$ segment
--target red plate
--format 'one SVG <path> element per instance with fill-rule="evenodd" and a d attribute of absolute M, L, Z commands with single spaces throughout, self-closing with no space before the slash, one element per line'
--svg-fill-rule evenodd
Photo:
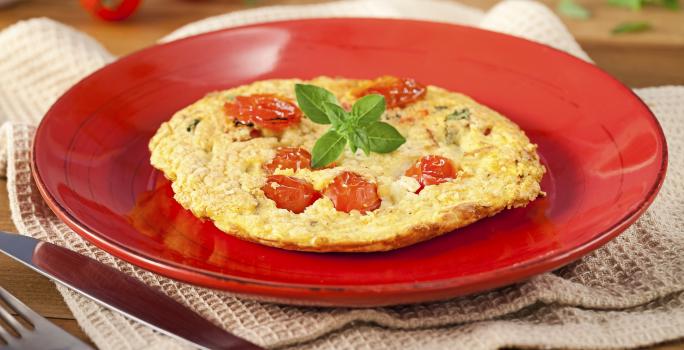
<path fill-rule="evenodd" d="M 86 78 L 61 97 L 44 118 L 34 139 L 34 176 L 43 195 L 56 214 L 81 235 L 103 249 L 127 261 L 178 280 L 286 303 L 358 306 L 373 306 L 438 300 L 506 285 L 564 265 L 609 241 L 634 222 L 653 200 L 665 175 L 667 155 L 663 132 L 651 112 L 630 90 L 594 66 L 546 46 L 500 34 L 467 27 L 416 21 L 368 19 L 328 19 L 279 22 L 224 30 L 150 48 L 121 59 Z M 218 231 L 210 222 L 200 222 L 173 201 L 169 185 L 149 164 L 148 140 L 160 124 L 175 112 L 211 91 L 271 78 L 311 78 L 319 75 L 370 78 L 386 74 L 413 77 L 419 81 L 463 92 L 506 115 L 520 125 L 537 145 L 548 170 L 541 185 L 548 195 L 523 209 L 511 210 L 439 238 L 396 251 L 367 254 L 324 254 L 293 252 L 245 242 Z"/>

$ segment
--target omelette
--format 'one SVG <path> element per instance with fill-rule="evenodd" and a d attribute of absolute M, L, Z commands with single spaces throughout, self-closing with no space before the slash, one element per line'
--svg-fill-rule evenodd
<path fill-rule="evenodd" d="M 539 184 L 545 172 L 534 145 L 516 124 L 495 111 L 462 94 L 431 85 L 424 85 L 412 79 L 386 76 L 371 80 L 320 77 L 307 81 L 296 79 L 264 80 L 222 91 L 213 92 L 179 111 L 161 125 L 149 143 L 152 165 L 171 181 L 175 199 L 197 217 L 212 220 L 218 229 L 242 239 L 280 248 L 316 252 L 367 252 L 391 250 L 439 236 L 510 208 L 522 207 L 544 194 Z M 331 127 L 302 112 L 295 93 L 297 83 L 324 88 L 333 94 L 342 109 L 349 111 L 357 100 L 369 94 L 378 94 L 384 97 L 386 107 L 379 118 L 382 123 L 391 125 L 403 138 L 402 144 L 390 152 L 374 152 L 348 145 L 338 157 L 324 166 L 312 167 L 312 152 L 316 143 Z"/>

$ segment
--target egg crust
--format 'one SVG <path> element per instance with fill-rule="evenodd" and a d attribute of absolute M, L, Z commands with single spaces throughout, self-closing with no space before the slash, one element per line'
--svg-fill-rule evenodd
<path fill-rule="evenodd" d="M 307 81 L 293 79 L 267 80 L 212 93 L 174 114 L 170 120 L 161 125 L 149 143 L 151 164 L 171 180 L 175 199 L 197 217 L 211 219 L 220 230 L 243 239 L 285 249 L 316 252 L 368 252 L 392 250 L 432 238 L 496 214 L 504 209 L 524 206 L 543 194 L 539 184 L 546 170 L 540 163 L 536 148 L 517 125 L 493 110 L 464 95 L 428 85 L 425 98 L 405 107 L 386 110 L 381 119 L 391 124 L 406 138 L 407 142 L 392 153 L 366 155 L 360 150 L 353 154 L 348 146 L 333 167 L 317 170 L 276 169 L 274 174 L 289 175 L 309 182 L 320 192 L 342 171 L 353 171 L 376 183 L 382 203 L 378 209 L 367 213 L 336 211 L 330 198 L 322 197 L 298 214 L 279 208 L 261 190 L 268 175 L 262 166 L 272 160 L 278 147 L 302 147 L 310 151 L 316 140 L 331 126 L 317 124 L 304 117 L 300 123 L 277 133 L 264 129 L 261 136 L 254 137 L 253 126 L 237 123 L 224 112 L 224 105 L 241 95 L 274 94 L 296 101 L 293 87 L 298 82 L 316 85 L 332 91 L 343 106 L 350 106 L 357 100 L 356 93 L 372 81 L 322 77 Z M 418 193 L 419 184 L 414 178 L 404 176 L 405 170 L 425 155 L 439 155 L 450 159 L 458 170 L 457 177 L 444 183 L 428 186 Z"/>

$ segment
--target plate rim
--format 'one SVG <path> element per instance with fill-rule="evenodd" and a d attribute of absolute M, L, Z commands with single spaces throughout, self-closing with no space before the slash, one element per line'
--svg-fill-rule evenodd
<path fill-rule="evenodd" d="M 641 199 L 638 206 L 626 214 L 611 226 L 584 243 L 562 250 L 554 250 L 530 260 L 496 269 L 466 276 L 442 278 L 426 281 L 366 284 L 362 285 L 346 284 L 339 285 L 295 283 L 254 279 L 217 273 L 174 262 L 164 261 L 128 248 L 91 229 L 74 217 L 56 200 L 43 181 L 36 156 L 39 145 L 39 136 L 45 132 L 45 118 L 42 119 L 35 132 L 31 149 L 31 164 L 32 176 L 41 195 L 56 216 L 82 237 L 108 253 L 137 266 L 183 282 L 229 290 L 224 284 L 229 283 L 281 291 L 287 291 L 376 293 L 445 290 L 462 288 L 468 286 L 488 285 L 488 289 L 501 286 L 561 267 L 598 248 L 617 236 L 638 219 L 654 201 L 663 184 L 668 166 L 668 145 L 662 126 L 645 102 L 630 88 L 600 68 L 566 52 L 538 42 L 494 31 L 463 25 L 421 20 L 365 17 L 330 17 L 272 21 L 227 28 L 203 33 L 168 42 L 150 46 L 121 57 L 113 62 L 99 68 L 74 84 L 56 100 L 44 116 L 49 115 L 53 108 L 78 85 L 97 76 L 100 71 L 108 68 L 113 63 L 126 59 L 132 59 L 136 56 L 157 48 L 172 46 L 186 41 L 226 32 L 237 31 L 255 27 L 307 23 L 319 24 L 331 20 L 431 24 L 483 32 L 503 37 L 507 40 L 521 41 L 546 50 L 553 50 L 602 75 L 622 90 L 626 91 L 646 109 L 654 125 L 662 146 L 662 159 L 658 173 L 646 196 Z M 179 274 L 189 278 L 182 280 L 178 278 Z"/>

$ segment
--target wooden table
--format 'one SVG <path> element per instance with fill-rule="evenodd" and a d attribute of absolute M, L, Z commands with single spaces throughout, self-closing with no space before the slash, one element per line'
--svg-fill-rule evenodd
<path fill-rule="evenodd" d="M 684 11 L 674 12 L 658 8 L 648 8 L 641 12 L 633 12 L 604 5 L 605 1 L 578 0 L 592 10 L 594 17 L 586 21 L 564 20 L 583 47 L 599 66 L 630 86 L 637 87 L 672 84 L 684 85 Z M 127 21 L 119 23 L 107 23 L 94 20 L 79 8 L 76 0 L 67 1 L 45 0 L 24 0 L 8 8 L 0 9 L 0 30 L 19 20 L 41 16 L 46 16 L 70 25 L 91 35 L 113 53 L 119 55 L 126 54 L 152 44 L 161 37 L 184 24 L 209 16 L 262 5 L 316 3 L 324 0 L 213 0 L 198 1 L 180 0 L 145 0 L 137 13 Z M 51 282 L 19 264 L 0 254 L 0 284 L 41 314 L 73 334 L 83 339 L 87 339 Z M 654 24 L 654 30 L 650 32 L 617 36 L 610 34 L 610 29 L 620 21 L 647 20 Z M 3 178 L 0 182 L 0 230 L 17 232 L 11 221 L 6 189 L 6 182 Z M 486 9 L 495 4 L 497 0 L 462 0 L 461 2 Z M 684 349 L 684 340 L 652 348 L 662 350 Z M 556 1 L 542 0 L 552 6 Z"/>

